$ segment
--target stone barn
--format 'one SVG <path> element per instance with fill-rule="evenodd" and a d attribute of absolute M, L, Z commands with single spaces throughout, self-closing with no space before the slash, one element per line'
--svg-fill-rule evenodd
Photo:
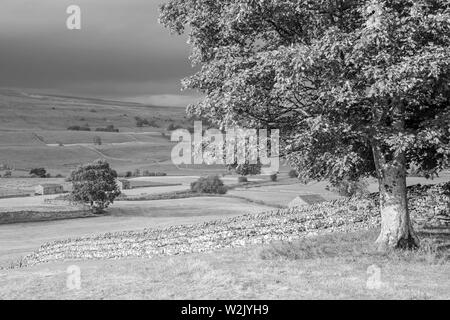
<path fill-rule="evenodd" d="M 295 207 L 306 206 L 318 203 L 324 202 L 326 201 L 321 195 L 317 194 L 306 194 L 304 195 L 300 195 L 298 196 L 288 204 L 288 207 L 291 208 Z"/>
<path fill-rule="evenodd" d="M 129 180 L 121 179 L 122 180 L 117 180 L 117 184 L 120 190 L 127 190 L 131 189 L 131 182 Z"/>
<path fill-rule="evenodd" d="M 59 184 L 40 184 L 42 185 L 38 185 L 35 189 L 35 194 L 42 195 L 46 195 L 59 194 L 64 192 L 63 186 Z"/>

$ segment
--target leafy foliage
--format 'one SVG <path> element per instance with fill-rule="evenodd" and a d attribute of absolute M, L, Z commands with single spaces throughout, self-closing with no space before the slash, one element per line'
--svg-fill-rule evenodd
<path fill-rule="evenodd" d="M 184 88 L 199 90 L 205 95 L 205 99 L 188 107 L 189 115 L 212 120 L 221 129 L 231 126 L 254 128 L 280 129 L 282 148 L 281 152 L 298 171 L 301 181 L 328 179 L 334 186 L 343 181 L 356 181 L 368 176 L 377 176 L 380 186 L 381 235 L 377 241 L 380 249 L 393 248 L 413 248 L 419 244 L 409 219 L 406 189 L 406 173 L 411 164 L 427 177 L 433 177 L 450 164 L 450 2 L 446 0 L 226 0 L 209 1 L 189 0 L 171 0 L 161 7 L 160 21 L 174 32 L 180 34 L 189 29 L 189 42 L 192 46 L 191 60 L 198 72 L 183 81 Z"/>
<path fill-rule="evenodd" d="M 115 198 L 120 195 L 120 190 L 116 182 L 117 174 L 105 160 L 99 160 L 87 165 L 81 166 L 71 173 L 70 179 L 73 185 L 73 190 L 71 195 L 72 201 L 89 204 L 92 210 L 96 212 L 101 212 L 114 202 Z"/>
<path fill-rule="evenodd" d="M 183 81 L 185 88 L 200 90 L 207 97 L 198 103 L 191 105 L 188 110 L 191 115 L 209 119 L 223 128 L 235 124 L 250 127 L 280 128 L 284 153 L 303 178 L 336 181 L 380 174 L 376 169 L 373 153 L 374 145 L 381 150 L 385 161 L 389 162 L 401 153 L 405 158 L 406 165 L 414 164 L 429 176 L 437 174 L 449 162 L 450 76 L 450 12 L 448 0 L 396 0 L 392 1 L 320 0 L 220 0 L 216 1 L 172 0 L 162 6 L 160 21 L 174 32 L 180 34 L 189 29 L 189 39 L 193 49 L 191 57 L 193 64 L 199 66 L 199 71 Z"/>
<path fill-rule="evenodd" d="M 96 128 L 96 130 L 94 131 L 101 132 L 109 132 L 118 133 L 119 131 L 119 129 L 115 128 L 114 125 L 108 125 L 104 128 Z"/>
<path fill-rule="evenodd" d="M 292 170 L 289 171 L 288 176 L 291 178 L 298 178 L 298 174 L 297 170 L 292 169 Z"/>
<path fill-rule="evenodd" d="M 243 176 L 239 176 L 241 177 L 238 177 L 238 182 L 241 183 L 247 183 L 248 181 L 247 177 Z"/>
<path fill-rule="evenodd" d="M 91 129 L 88 124 L 86 124 L 82 126 L 76 125 L 71 126 L 67 128 L 67 130 L 72 131 L 91 131 Z"/>
<path fill-rule="evenodd" d="M 29 174 L 32 175 L 42 178 L 46 178 L 47 177 L 47 173 L 45 168 L 33 168 L 35 169 L 31 169 Z"/>
<path fill-rule="evenodd" d="M 248 163 L 240 164 L 236 164 L 230 165 L 227 166 L 229 170 L 233 170 L 234 169 L 237 174 L 241 176 L 256 175 L 261 173 L 261 167 L 262 167 L 261 163 L 253 164 Z"/>
<path fill-rule="evenodd" d="M 218 176 L 209 176 L 207 177 L 202 177 L 200 178 L 196 181 L 191 183 L 191 191 L 198 193 L 222 194 L 224 194 L 228 191 L 226 187 Z"/>
<path fill-rule="evenodd" d="M 368 189 L 368 183 L 364 180 L 359 180 L 355 181 L 349 180 L 343 180 L 338 182 L 334 185 L 332 187 L 333 190 L 337 191 L 339 195 L 347 197 L 361 197 L 365 196 L 369 194 Z"/>
<path fill-rule="evenodd" d="M 94 136 L 93 139 L 93 143 L 96 145 L 102 145 L 102 141 L 100 136 Z"/>

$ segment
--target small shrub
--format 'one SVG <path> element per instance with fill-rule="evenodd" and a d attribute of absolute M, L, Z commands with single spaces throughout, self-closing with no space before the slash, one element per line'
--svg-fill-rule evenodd
<path fill-rule="evenodd" d="M 277 181 L 277 174 L 274 174 L 270 175 L 270 180 L 273 182 Z"/>
<path fill-rule="evenodd" d="M 142 127 L 146 125 L 148 125 L 148 120 L 146 119 L 144 119 L 138 116 L 135 117 L 136 125 L 138 127 Z"/>
<path fill-rule="evenodd" d="M 293 170 L 290 170 L 288 174 L 290 178 L 298 178 L 298 172 L 296 170 L 292 169 Z"/>
<path fill-rule="evenodd" d="M 118 133 L 119 131 L 119 129 L 114 128 L 114 125 L 108 125 L 107 127 L 103 128 L 96 128 L 96 130 L 94 131 L 101 132 L 109 132 Z"/>
<path fill-rule="evenodd" d="M 368 183 L 365 181 L 361 180 L 357 181 L 349 180 L 345 180 L 338 182 L 333 185 L 332 188 L 334 191 L 338 192 L 339 195 L 347 197 L 361 197 L 366 195 L 369 193 L 367 187 L 368 189 Z"/>
<path fill-rule="evenodd" d="M 91 130 L 88 124 L 87 124 L 83 126 L 75 125 L 68 127 L 67 130 L 72 131 L 91 131 Z"/>
<path fill-rule="evenodd" d="M 30 171 L 30 175 L 42 178 L 46 178 L 47 177 L 47 173 L 45 168 L 35 168 L 31 170 Z"/>
<path fill-rule="evenodd" d="M 159 127 L 155 120 L 150 120 L 137 116 L 135 117 L 136 125 L 137 127 L 141 127 L 145 126 L 154 127 L 156 128 Z"/>
<path fill-rule="evenodd" d="M 191 191 L 197 193 L 220 194 L 224 194 L 228 191 L 226 187 L 222 181 L 218 176 L 209 176 L 207 177 L 202 177 L 198 180 L 196 182 L 192 182 L 191 185 Z"/>
<path fill-rule="evenodd" d="M 127 171 L 125 175 L 125 177 L 130 178 L 128 177 L 132 177 L 133 173 L 131 171 Z"/>
<path fill-rule="evenodd" d="M 144 172 L 143 170 L 142 176 L 149 177 L 158 177 L 167 176 L 167 173 L 161 172 L 150 172 L 149 170 L 145 170 Z"/>
<path fill-rule="evenodd" d="M 174 131 L 180 129 L 182 129 L 182 126 L 172 123 L 170 123 L 167 128 L 167 131 Z M 189 129 L 191 128 L 187 129 L 191 132 Z M 193 127 L 192 130 L 193 132 Z"/>
<path fill-rule="evenodd" d="M 247 183 L 248 181 L 247 177 L 241 176 L 239 177 L 238 178 L 238 182 L 241 183 Z"/>
<path fill-rule="evenodd" d="M 73 131 L 78 131 L 80 130 L 80 126 L 79 125 L 75 125 L 74 126 L 70 126 L 66 129 L 68 130 Z"/>
<path fill-rule="evenodd" d="M 93 141 L 94 144 L 97 145 L 102 145 L 102 142 L 101 137 L 97 136 L 94 136 Z"/>
<path fill-rule="evenodd" d="M 5 178 L 10 178 L 12 176 L 12 172 L 10 171 L 6 171 L 3 176 Z"/>
<path fill-rule="evenodd" d="M 262 164 L 258 161 L 258 163 L 254 164 L 247 163 L 241 164 L 237 164 L 237 163 L 230 165 L 227 166 L 229 170 L 235 170 L 236 174 L 243 176 L 253 175 L 257 175 L 261 173 Z"/>

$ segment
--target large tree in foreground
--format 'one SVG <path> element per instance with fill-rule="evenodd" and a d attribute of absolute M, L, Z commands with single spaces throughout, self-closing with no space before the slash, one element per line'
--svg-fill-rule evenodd
<path fill-rule="evenodd" d="M 419 245 L 409 218 L 406 190 L 406 176 L 409 166 L 413 165 L 430 177 L 436 174 L 448 164 L 449 149 L 450 91 L 450 6 L 448 0 L 395 0 L 391 1 L 333 0 L 172 0 L 161 7 L 160 21 L 174 32 L 181 34 L 188 29 L 192 53 L 191 60 L 200 70 L 183 82 L 186 88 L 196 89 L 205 94 L 203 101 L 189 107 L 188 111 L 195 115 L 208 118 L 223 127 L 233 125 L 280 128 L 283 145 L 282 152 L 306 179 L 328 179 L 335 183 L 345 179 L 357 180 L 362 177 L 375 176 L 379 182 L 382 231 L 377 242 L 380 248 L 409 248 Z"/>

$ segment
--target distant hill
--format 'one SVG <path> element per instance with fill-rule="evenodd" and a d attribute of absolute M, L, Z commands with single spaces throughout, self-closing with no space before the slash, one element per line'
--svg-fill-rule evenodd
<path fill-rule="evenodd" d="M 5 164 L 12 165 L 16 168 L 25 170 L 36 167 L 43 167 L 52 173 L 67 173 L 78 165 L 100 158 L 108 160 L 119 171 L 142 169 L 167 172 L 180 170 L 170 162 L 170 154 L 173 145 L 168 138 L 167 128 L 172 125 L 188 128 L 192 126 L 192 121 L 187 120 L 184 108 L 152 106 L 142 104 L 80 97 L 70 97 L 8 89 L 0 89 L 0 165 Z M 109 126 L 112 126 L 120 132 L 98 132 Z M 89 127 L 91 131 L 79 131 L 67 130 L 70 128 Z M 102 145 L 94 145 L 93 140 L 95 136 L 100 136 Z"/>
<path fill-rule="evenodd" d="M 29 93 L 16 90 L 0 88 L 0 130 L 63 130 L 70 126 L 87 124 L 94 128 L 107 126 L 112 124 L 123 131 L 136 131 L 136 116 L 152 122 L 156 126 L 146 131 L 159 131 L 166 128 L 171 122 L 180 125 L 188 125 L 184 108 L 153 106 L 130 102 L 112 101 L 92 98 L 76 97 L 69 97 L 36 93 Z M 140 128 L 141 132 L 147 128 Z"/>

